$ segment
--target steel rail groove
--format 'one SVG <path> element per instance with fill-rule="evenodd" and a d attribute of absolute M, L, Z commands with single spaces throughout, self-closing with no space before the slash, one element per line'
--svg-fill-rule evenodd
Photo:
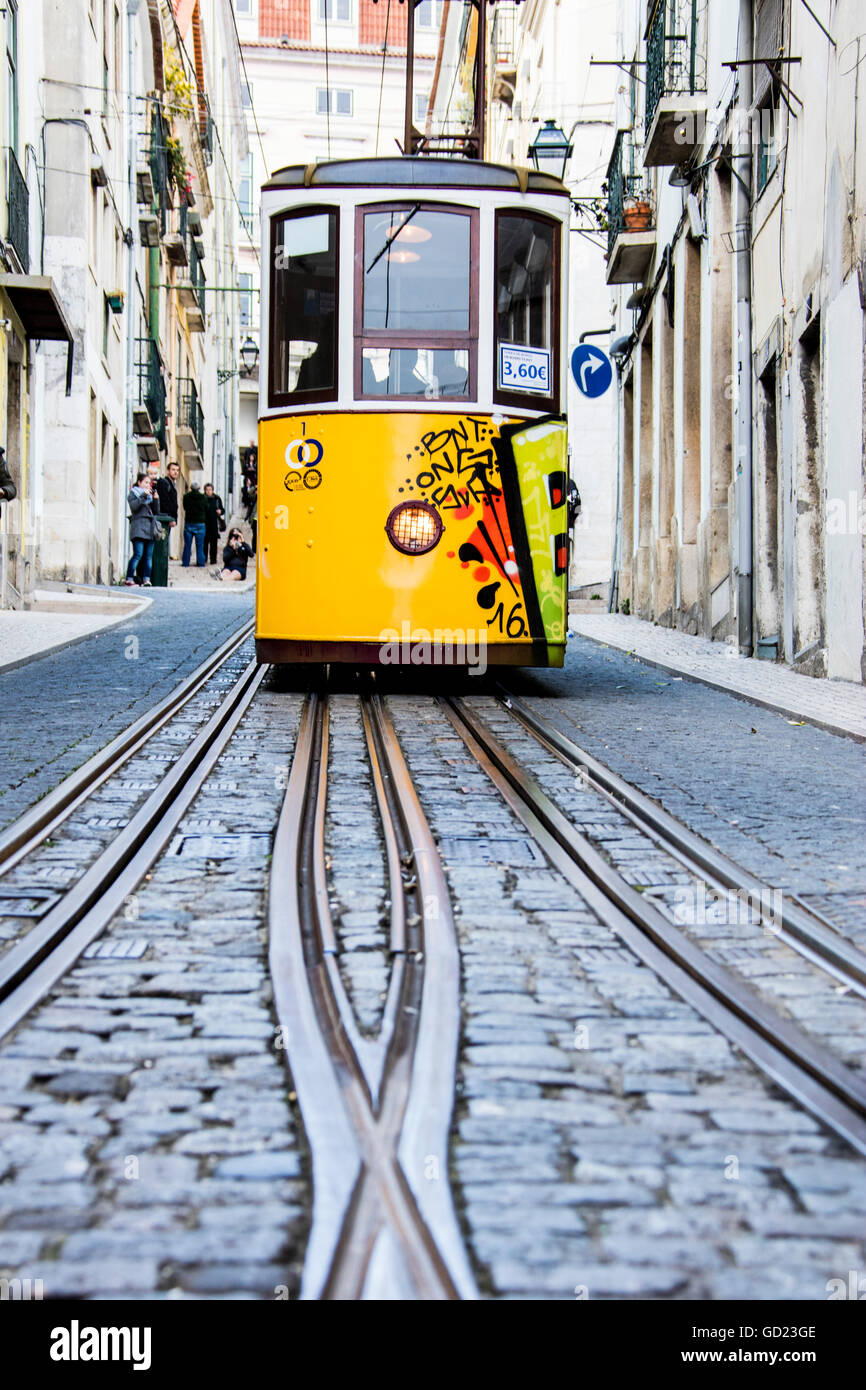
<path fill-rule="evenodd" d="M 733 890 L 749 899 L 759 911 L 771 888 L 737 864 L 577 744 L 510 691 L 500 686 L 499 701 L 510 714 L 564 763 L 583 770 L 588 784 L 602 795 L 644 833 L 693 873 L 702 873 L 719 888 Z M 781 922 L 781 931 L 775 922 L 767 924 L 775 935 L 836 976 L 866 998 L 866 954 L 840 935 L 832 926 L 785 892 L 778 911 Z"/>
<path fill-rule="evenodd" d="M 0 961 L 0 1039 L 33 1008 L 110 921 L 168 843 L 225 748 L 259 688 L 268 668 L 251 661 L 216 711 L 125 826 L 62 898 Z"/>
<path fill-rule="evenodd" d="M 482 720 L 457 697 L 439 697 L 442 707 L 464 744 L 556 867 L 574 885 L 594 912 L 632 948 L 636 955 L 802 1105 L 866 1156 L 866 1083 L 835 1056 L 765 1004 L 749 987 L 714 962 L 623 878 L 550 800 L 530 773 L 508 753 Z"/>
<path fill-rule="evenodd" d="M 185 705 L 252 634 L 254 625 L 252 619 L 244 624 L 177 687 L 69 776 L 0 834 L 0 878 L 46 838 L 103 783 L 144 746 L 150 737 L 162 727 Z"/>
<path fill-rule="evenodd" d="M 326 696 L 312 692 L 305 701 L 288 785 L 276 833 L 269 892 L 270 962 L 276 1005 L 313 1161 L 313 1217 L 300 1295 L 305 1299 L 352 1300 L 368 1298 L 443 1300 L 477 1296 L 451 1202 L 447 1156 L 459 1027 L 459 965 L 453 920 L 438 853 L 416 797 L 388 714 L 378 696 L 362 696 L 362 716 L 385 845 L 391 894 L 392 979 L 378 1041 L 361 1040 L 336 964 L 338 945 L 330 915 L 324 866 L 324 804 L 327 791 L 328 713 Z"/>

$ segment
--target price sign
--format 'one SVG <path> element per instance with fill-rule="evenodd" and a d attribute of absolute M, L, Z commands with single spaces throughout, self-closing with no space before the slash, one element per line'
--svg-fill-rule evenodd
<path fill-rule="evenodd" d="M 523 392 L 533 392 L 543 395 L 551 395 L 550 374 L 550 352 L 546 349 L 529 347 L 508 343 L 499 343 L 499 388 Z"/>

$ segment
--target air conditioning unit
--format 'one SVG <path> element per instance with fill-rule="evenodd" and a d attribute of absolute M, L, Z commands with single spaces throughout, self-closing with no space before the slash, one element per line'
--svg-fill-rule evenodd
<path fill-rule="evenodd" d="M 158 217 L 154 214 L 146 214 L 139 217 L 139 225 L 140 243 L 144 246 L 157 247 L 159 243 L 160 226 Z"/>
<path fill-rule="evenodd" d="M 136 173 L 137 200 L 139 204 L 150 207 L 154 201 L 155 193 L 151 169 L 149 163 L 143 163 L 138 166 Z"/>

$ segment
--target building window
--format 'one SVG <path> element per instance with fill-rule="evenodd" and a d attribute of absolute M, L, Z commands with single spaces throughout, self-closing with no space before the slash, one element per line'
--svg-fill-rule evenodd
<path fill-rule="evenodd" d="M 429 94 L 426 92 L 414 92 L 414 121 L 419 125 L 426 122 L 428 112 L 429 100 Z"/>
<path fill-rule="evenodd" d="M 241 81 L 241 90 L 242 106 L 246 109 L 251 109 L 253 104 L 252 99 L 252 92 L 251 85 L 245 81 Z"/>
<path fill-rule="evenodd" d="M 440 30 L 443 11 L 443 0 L 423 0 L 417 7 L 415 13 L 416 28 Z"/>
<path fill-rule="evenodd" d="M 757 193 L 760 194 L 768 184 L 778 164 L 777 131 L 778 111 L 772 93 L 756 112 L 759 123 L 757 171 Z"/>
<path fill-rule="evenodd" d="M 254 179 L 253 154 L 249 153 L 241 163 L 241 167 L 238 192 L 238 201 L 242 219 L 244 225 L 252 234 L 255 212 L 253 201 L 254 195 Z"/>
<path fill-rule="evenodd" d="M 323 22 L 352 23 L 352 0 L 317 0 L 318 19 Z"/>
<path fill-rule="evenodd" d="M 8 124 L 10 148 L 17 157 L 18 147 L 18 66 L 17 45 L 17 0 L 8 0 L 6 23 L 7 70 L 8 76 Z"/>
<path fill-rule="evenodd" d="M 253 279 L 252 274 L 243 272 L 238 275 L 238 280 L 240 292 L 239 297 L 239 324 L 243 329 L 252 326 L 252 285 Z"/>
<path fill-rule="evenodd" d="M 353 91 L 349 89 L 319 88 L 316 95 L 316 106 L 317 114 L 326 115 L 330 112 L 331 115 L 348 116 L 353 116 Z"/>
<path fill-rule="evenodd" d="M 103 9 L 102 50 L 102 67 L 103 95 L 102 110 L 103 118 L 107 120 L 109 112 L 109 38 L 110 31 L 109 24 L 109 11 L 108 0 L 104 0 Z"/>
<path fill-rule="evenodd" d="M 363 232 L 363 265 L 360 321 L 357 326 L 356 394 L 361 397 L 448 399 L 472 398 L 474 392 L 477 333 L 477 275 L 472 274 L 475 260 L 476 215 L 472 212 L 416 205 L 359 209 Z"/>
<path fill-rule="evenodd" d="M 338 212 L 332 209 L 314 208 L 272 219 L 270 321 L 270 368 L 269 399 L 271 406 L 334 399 L 337 392 L 337 312 Z"/>
<path fill-rule="evenodd" d="M 250 16 L 253 12 L 253 0 L 235 0 L 235 6 L 236 14 L 240 16 Z"/>

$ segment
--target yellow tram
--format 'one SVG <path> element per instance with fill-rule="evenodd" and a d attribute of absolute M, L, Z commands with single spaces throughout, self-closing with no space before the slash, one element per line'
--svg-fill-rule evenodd
<path fill-rule="evenodd" d="M 564 403 L 567 359 L 563 306 L 567 271 L 569 196 L 563 184 L 546 174 L 459 159 L 398 158 L 334 162 L 279 170 L 262 189 L 262 345 L 259 411 L 256 642 L 259 661 L 276 663 L 471 664 L 482 647 L 484 664 L 560 666 L 565 652 L 571 496 Z"/>

